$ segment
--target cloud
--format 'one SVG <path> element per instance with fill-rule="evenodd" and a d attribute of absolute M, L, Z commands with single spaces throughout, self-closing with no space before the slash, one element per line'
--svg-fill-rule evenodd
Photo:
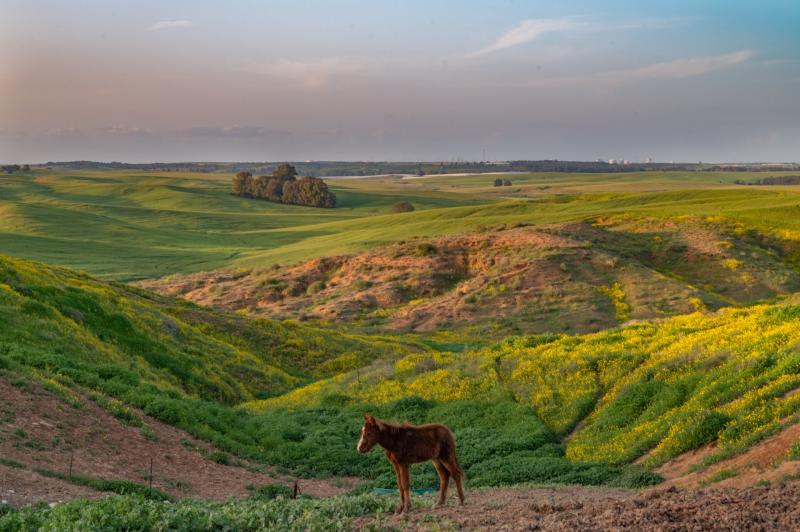
<path fill-rule="evenodd" d="M 572 18 L 561 18 L 559 19 L 531 19 L 522 21 L 519 25 L 503 34 L 492 43 L 484 48 L 465 55 L 464 58 L 473 58 L 478 57 L 501 50 L 517 46 L 531 41 L 547 33 L 556 32 L 581 27 L 585 25 Z"/>
<path fill-rule="evenodd" d="M 190 27 L 193 25 L 191 21 L 183 19 L 178 20 L 172 20 L 160 21 L 155 23 L 151 26 L 149 28 L 150 31 L 155 31 L 167 29 L 180 28 Z"/>
<path fill-rule="evenodd" d="M 742 63 L 754 57 L 756 52 L 749 50 L 741 50 L 735 52 L 714 56 L 699 57 L 675 60 L 666 62 L 657 63 L 624 73 L 627 77 L 636 78 L 683 78 L 700 75 L 716 70 L 722 69 Z"/>
<path fill-rule="evenodd" d="M 528 81 L 523 85 L 531 87 L 565 87 L 596 84 L 612 85 L 651 79 L 681 79 L 698 76 L 737 65 L 749 60 L 757 54 L 752 50 L 741 50 L 734 52 L 713 56 L 704 56 L 678 59 L 670 61 L 655 63 L 634 69 L 602 71 L 592 74 L 543 78 Z"/>

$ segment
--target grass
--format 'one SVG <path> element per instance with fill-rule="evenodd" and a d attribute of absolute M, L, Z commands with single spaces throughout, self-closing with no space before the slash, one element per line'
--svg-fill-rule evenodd
<path fill-rule="evenodd" d="M 363 335 L 318 324 L 251 319 L 243 315 L 210 310 L 59 267 L 0 256 L 0 377 L 24 386 L 35 381 L 73 405 L 75 390 L 97 395 L 100 404 L 125 423 L 141 425 L 129 406 L 214 444 L 220 451 L 210 456 L 221 463 L 242 456 L 310 477 L 357 475 L 369 480 L 361 489 L 394 486 L 393 471 L 379 451 L 361 457 L 353 451 L 364 409 L 384 418 L 444 422 L 453 428 L 470 486 L 493 486 L 526 482 L 644 486 L 660 478 L 632 462 L 642 458 L 645 467 L 656 466 L 685 451 L 716 441 L 724 453 L 738 453 L 798 414 L 800 398 L 786 393 L 800 387 L 800 306 L 796 297 L 773 303 L 635 324 L 590 335 L 540 335 L 511 337 L 490 346 L 446 330 L 428 338 Z M 333 182 L 341 207 L 323 211 L 231 197 L 226 175 L 128 172 L 73 172 L 0 178 L 0 245 L 3 251 L 80 268 L 110 279 L 130 279 L 228 266 L 256 267 L 363 249 L 387 242 L 491 228 L 626 216 L 673 222 L 689 215 L 733 226 L 743 237 L 788 247 L 780 256 L 791 263 L 800 242 L 800 196 L 791 189 L 752 190 L 729 185 L 742 174 L 514 175 L 515 186 L 494 190 L 479 177 Z M 129 496 L 7 513 L 0 518 L 0 529 L 60 528 L 161 528 L 198 523 L 232 529 L 345 527 L 352 517 L 385 508 L 384 500 L 362 495 L 321 501 L 182 502 L 172 505 Z M 600 292 L 621 322 L 629 317 L 629 294 L 611 283 Z M 414 487 L 436 486 L 432 467 L 415 466 Z M 413 203 L 415 212 L 389 215 L 389 207 L 400 199 Z M 659 264 L 667 274 L 689 276 L 685 264 Z M 739 275 L 746 261 L 720 263 L 721 270 Z M 641 243 L 633 238 L 624 246 L 634 258 Z M 103 484 L 104 489 L 138 491 L 126 484 Z M 423 245 L 418 253 L 436 253 Z"/>
<path fill-rule="evenodd" d="M 732 469 L 721 469 L 710 476 L 699 484 L 702 486 L 707 486 L 711 484 L 717 483 L 728 479 L 733 478 L 739 475 L 739 471 Z"/>
<path fill-rule="evenodd" d="M 246 432 L 246 421 L 232 407 L 243 401 L 280 394 L 301 383 L 313 380 L 327 361 L 347 353 L 358 352 L 357 363 L 430 349 L 421 344 L 408 344 L 389 339 L 369 338 L 305 325 L 259 320 L 200 308 L 119 285 L 96 281 L 71 271 L 0 256 L 0 377 L 28 390 L 34 381 L 74 406 L 73 389 L 85 391 L 121 421 L 138 426 L 143 423 L 127 406 L 139 407 L 144 413 L 212 442 L 225 451 L 258 457 L 262 455 L 256 434 Z"/>
<path fill-rule="evenodd" d="M 321 499 L 254 498 L 242 501 L 217 502 L 184 500 L 175 503 L 153 500 L 133 495 L 107 497 L 95 500 L 77 500 L 50 508 L 43 505 L 18 510 L 0 508 L 0 529 L 10 532 L 37 530 L 81 531 L 86 530 L 219 530 L 264 531 L 307 530 L 314 531 L 351 529 L 354 518 L 367 514 L 388 513 L 395 499 L 364 494 L 357 496 L 344 496 Z"/>
<path fill-rule="evenodd" d="M 214 269 L 233 264 L 242 253 L 273 248 L 318 234 L 317 225 L 333 221 L 360 218 L 386 212 L 398 199 L 392 195 L 333 187 L 341 205 L 336 209 L 316 209 L 243 199 L 230 194 L 230 176 L 218 174 L 178 173 L 155 174 L 140 172 L 86 170 L 55 173 L 35 172 L 31 175 L 0 176 L 0 247 L 8 254 L 81 269 L 102 277 L 128 280 L 160 276 L 172 273 Z M 411 201 L 420 209 L 466 204 L 472 201 L 451 195 L 411 195 L 399 198 Z"/>
<path fill-rule="evenodd" d="M 114 479 L 102 479 L 84 475 L 74 474 L 70 475 L 44 468 L 38 467 L 34 467 L 33 471 L 47 477 L 55 478 L 69 482 L 76 485 L 85 486 L 101 492 L 107 492 L 116 493 L 122 495 L 137 495 L 147 499 L 158 501 L 173 501 L 174 498 L 158 489 L 149 487 L 126 480 Z"/>
<path fill-rule="evenodd" d="M 512 337 L 491 347 L 463 353 L 412 354 L 391 364 L 381 363 L 360 370 L 358 380 L 350 373 L 302 387 L 278 398 L 252 403 L 249 408 L 268 413 L 280 408 L 306 409 L 313 404 L 323 405 L 332 397 L 340 397 L 344 404 L 381 404 L 396 401 L 398 397 L 421 398 L 452 406 L 490 398 L 509 398 L 525 410 L 529 428 L 537 424 L 564 445 L 564 456 L 574 462 L 626 464 L 645 456 L 645 466 L 656 466 L 676 456 L 715 440 L 727 456 L 744 450 L 779 429 L 800 410 L 800 397 L 786 394 L 800 387 L 800 332 L 796 326 L 800 310 L 796 298 L 785 303 L 677 317 L 656 324 L 643 323 L 590 335 Z M 458 425 L 461 415 L 447 416 L 440 411 L 436 417 Z"/>
<path fill-rule="evenodd" d="M 168 173 L 87 170 L 81 171 L 38 172 L 0 177 L 0 246 L 7 254 L 85 270 L 99 277 L 130 280 L 233 266 L 250 267 L 291 262 L 329 254 L 354 251 L 416 235 L 440 235 L 500 224 L 537 223 L 584 219 L 616 212 L 639 212 L 649 214 L 729 215 L 753 224 L 799 231 L 796 209 L 800 199 L 791 187 L 775 190 L 755 190 L 730 184 L 735 180 L 749 177 L 738 173 L 685 172 L 655 172 L 616 174 L 524 174 L 512 176 L 516 186 L 497 191 L 486 182 L 486 176 L 434 177 L 419 180 L 377 179 L 329 181 L 340 202 L 336 209 L 316 209 L 249 200 L 231 195 L 229 175 L 172 172 Z M 398 201 L 410 201 L 416 212 L 389 215 L 390 207 Z"/>
<path fill-rule="evenodd" d="M 392 486 L 394 474 L 380 452 L 362 456 L 353 451 L 364 409 L 382 418 L 445 422 L 455 430 L 462 464 L 472 485 L 496 486 L 524 481 L 632 486 L 654 483 L 659 477 L 628 465 L 646 454 L 645 466 L 653 466 L 716 439 L 725 453 L 748 447 L 799 411 L 800 397 L 786 394 L 800 386 L 800 331 L 796 328 L 800 305 L 790 299 L 783 303 L 679 317 L 656 323 L 643 323 L 590 335 L 544 335 L 506 338 L 503 342 L 461 353 L 402 343 L 363 359 L 366 367 L 306 383 L 298 371 L 311 361 L 289 360 L 281 351 L 295 348 L 295 357 L 308 357 L 314 334 L 325 344 L 321 359 L 335 355 L 338 343 L 347 340 L 347 349 L 377 349 L 366 340 L 314 328 L 301 328 L 296 343 L 280 341 L 274 354 L 263 350 L 262 326 L 280 332 L 283 324 L 204 310 L 58 269 L 11 259 L 2 259 L 0 311 L 0 370 L 7 379 L 58 383 L 67 390 L 78 386 L 112 398 L 98 401 L 123 421 L 139 424 L 125 404 L 215 444 L 222 452 L 213 457 L 222 462 L 232 454 L 272 464 L 308 477 L 354 475 L 370 479 L 365 488 Z M 414 473 L 415 486 L 426 487 L 437 483 L 431 466 L 422 466 Z M 256 397 L 276 371 L 284 377 L 266 400 Z M 174 320 L 174 326 L 164 328 L 164 319 Z M 65 308 L 78 309 L 81 317 Z"/>

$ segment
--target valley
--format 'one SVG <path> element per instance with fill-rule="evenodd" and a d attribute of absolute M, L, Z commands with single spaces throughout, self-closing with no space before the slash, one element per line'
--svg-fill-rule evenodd
<path fill-rule="evenodd" d="M 229 175 L 37 169 L 0 180 L 0 391 L 4 399 L 0 413 L 0 528 L 23 530 L 28 522 L 59 528 L 69 521 L 86 526 L 166 526 L 178 517 L 257 531 L 265 518 L 289 528 L 474 528 L 499 526 L 555 530 L 587 525 L 588 515 L 603 515 L 597 526 L 664 527 L 663 512 L 682 511 L 701 526 L 721 517 L 698 501 L 732 501 L 739 519 L 760 519 L 752 501 L 767 500 L 777 522 L 791 526 L 798 517 L 786 509 L 800 471 L 797 429 L 800 412 L 800 268 L 800 193 L 791 185 L 761 189 L 733 184 L 742 172 L 641 172 L 615 176 L 560 174 L 509 174 L 515 184 L 497 191 L 486 176 L 437 176 L 408 180 L 387 177 L 328 181 L 340 203 L 332 210 L 253 201 L 229 194 Z M 418 496 L 410 518 L 386 516 L 395 501 L 378 493 L 394 487 L 394 472 L 379 451 L 360 456 L 355 449 L 364 410 L 386 419 L 444 423 L 453 429 L 473 502 L 463 513 L 452 506 L 430 513 L 430 496 Z M 439 482 L 430 464 L 413 467 L 413 488 L 426 490 Z M 413 212 L 391 213 L 398 200 L 413 204 Z M 291 498 L 295 481 L 302 497 Z M 510 510 L 519 521 L 503 521 Z"/>

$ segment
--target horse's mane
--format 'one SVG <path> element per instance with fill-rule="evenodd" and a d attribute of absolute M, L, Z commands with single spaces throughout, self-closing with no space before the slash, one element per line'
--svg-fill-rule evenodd
<path fill-rule="evenodd" d="M 395 435 L 405 429 L 413 428 L 416 426 L 406 421 L 400 422 L 387 421 L 383 420 L 378 420 L 378 425 L 382 430 L 386 430 L 391 434 Z"/>

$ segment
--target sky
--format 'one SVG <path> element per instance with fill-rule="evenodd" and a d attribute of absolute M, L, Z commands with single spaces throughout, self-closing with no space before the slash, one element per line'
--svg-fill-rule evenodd
<path fill-rule="evenodd" d="M 603 0 L 519 1 L 503 0 L 225 1 L 131 0 L 0 0 L 0 163 L 29 163 L 83 159 L 134 162 L 328 160 L 402 160 L 617 159 L 695 162 L 800 161 L 800 4 L 795 0 Z"/>

